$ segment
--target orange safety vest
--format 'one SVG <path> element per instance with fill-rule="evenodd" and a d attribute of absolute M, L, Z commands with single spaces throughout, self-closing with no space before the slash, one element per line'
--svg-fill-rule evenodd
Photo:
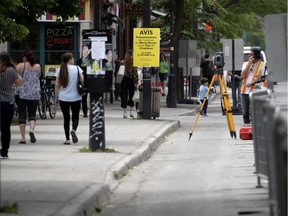
<path fill-rule="evenodd" d="M 253 81 L 256 75 L 259 80 L 261 77 L 261 76 L 260 72 L 262 67 L 264 63 L 265 62 L 259 61 L 258 61 L 255 66 L 254 69 L 252 79 Z M 245 75 L 247 76 L 242 79 L 241 93 L 245 93 L 246 85 L 246 81 L 252 66 L 251 64 L 248 70 L 249 72 Z M 251 86 L 250 88 L 251 92 L 253 90 L 255 86 Z"/>

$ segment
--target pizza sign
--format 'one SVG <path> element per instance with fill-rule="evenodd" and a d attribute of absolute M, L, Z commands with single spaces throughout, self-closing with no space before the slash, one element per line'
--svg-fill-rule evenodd
<path fill-rule="evenodd" d="M 46 50 L 73 50 L 74 48 L 74 27 L 72 26 L 47 26 L 45 30 L 45 46 Z"/>

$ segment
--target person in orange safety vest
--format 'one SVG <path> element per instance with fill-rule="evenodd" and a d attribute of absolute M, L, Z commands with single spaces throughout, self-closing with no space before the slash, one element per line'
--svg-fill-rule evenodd
<path fill-rule="evenodd" d="M 265 75 L 265 64 L 264 62 L 260 60 L 260 50 L 256 48 L 252 48 L 250 52 L 248 61 L 243 63 L 242 68 L 241 74 L 242 80 L 241 90 L 241 94 L 242 112 L 244 124 L 249 124 L 251 123 L 249 107 L 249 94 L 254 88 L 256 83 L 260 83 L 261 81 L 261 77 Z"/>

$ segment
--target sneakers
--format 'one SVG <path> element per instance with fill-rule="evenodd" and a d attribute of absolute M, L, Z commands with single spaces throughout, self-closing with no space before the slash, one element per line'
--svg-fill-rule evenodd
<path fill-rule="evenodd" d="M 129 117 L 130 116 L 132 118 L 134 118 L 134 116 L 131 110 Z"/>
<path fill-rule="evenodd" d="M 33 132 L 29 132 L 30 140 L 31 143 L 35 143 L 36 141 L 36 140 L 35 136 Z"/>
<path fill-rule="evenodd" d="M 3 157 L 1 154 L 0 159 L 9 159 L 8 155 L 4 155 Z"/>
<path fill-rule="evenodd" d="M 73 143 L 77 143 L 78 141 L 78 139 L 75 131 L 73 129 L 70 133 L 72 137 L 72 141 Z"/>
<path fill-rule="evenodd" d="M 9 158 L 7 152 L 6 154 L 2 154 L 2 149 L 0 149 L 0 159 L 8 159 Z"/>
<path fill-rule="evenodd" d="M 127 118 L 127 113 L 125 111 L 123 114 L 123 118 Z"/>

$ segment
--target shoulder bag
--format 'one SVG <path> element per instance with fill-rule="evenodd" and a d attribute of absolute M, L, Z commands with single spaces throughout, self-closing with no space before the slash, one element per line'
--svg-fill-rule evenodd
<path fill-rule="evenodd" d="M 81 81 L 79 71 L 79 67 L 77 66 L 78 81 L 77 88 L 79 95 L 82 96 L 86 94 L 87 93 L 87 89 L 86 89 Z"/>

